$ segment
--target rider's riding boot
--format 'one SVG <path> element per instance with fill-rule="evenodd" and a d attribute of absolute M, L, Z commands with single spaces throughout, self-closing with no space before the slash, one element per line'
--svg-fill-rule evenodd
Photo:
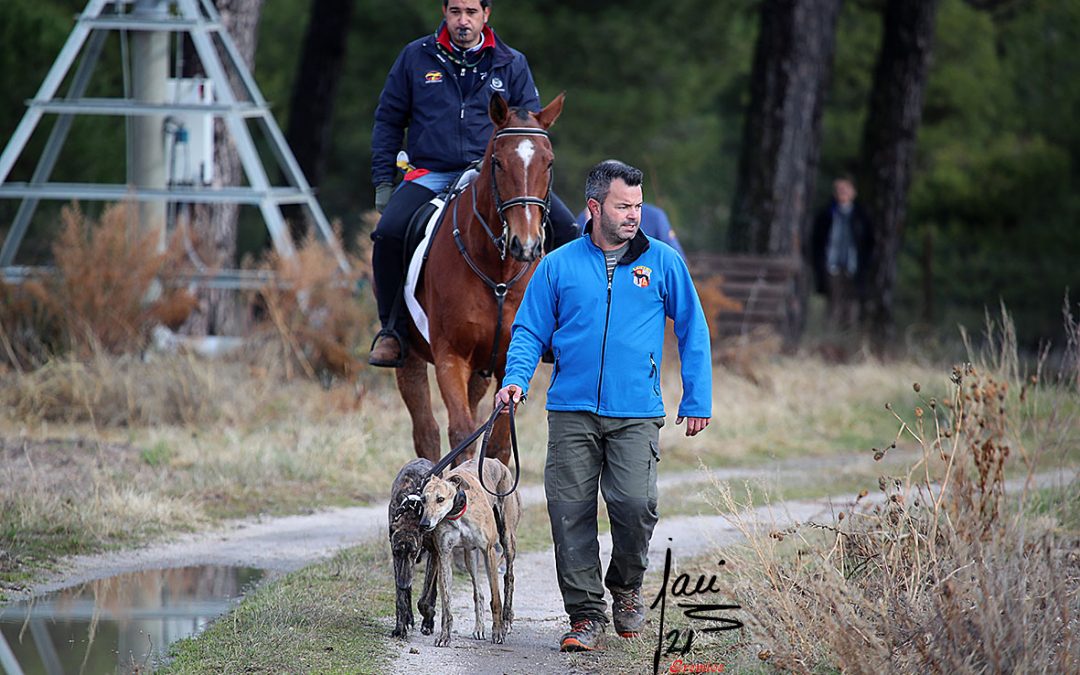
<path fill-rule="evenodd" d="M 399 238 L 375 235 L 372 259 L 374 288 L 382 330 L 377 335 L 368 359 L 369 365 L 385 367 L 400 367 L 404 353 L 404 345 L 400 344 L 404 337 L 403 326 L 406 309 L 398 298 L 400 296 L 404 272 L 402 254 L 403 244 Z M 397 317 L 393 316 L 395 301 L 398 305 Z"/>

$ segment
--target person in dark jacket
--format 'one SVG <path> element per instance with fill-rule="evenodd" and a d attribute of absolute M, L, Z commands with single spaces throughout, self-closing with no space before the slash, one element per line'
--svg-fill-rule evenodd
<path fill-rule="evenodd" d="M 373 235 L 373 277 L 381 327 L 368 360 L 374 366 L 398 366 L 403 358 L 407 312 L 402 305 L 392 318 L 395 302 L 401 293 L 404 274 L 404 236 L 412 215 L 476 160 L 482 157 L 494 126 L 487 113 L 490 97 L 497 92 L 513 107 L 522 107 L 536 113 L 540 108 L 539 96 L 525 56 L 502 41 L 487 24 L 491 10 L 489 0 L 443 0 L 443 22 L 435 33 L 409 43 L 398 56 L 387 77 L 376 111 L 372 139 L 372 177 L 375 188 L 375 207 L 382 215 Z M 578 236 L 572 213 L 553 193 L 550 214 L 555 247 Z M 409 172 L 395 190 L 393 184 L 406 131 Z"/>
<path fill-rule="evenodd" d="M 856 192 L 852 178 L 843 175 L 833 182 L 834 199 L 815 218 L 811 236 L 811 254 L 817 292 L 827 294 L 827 315 L 840 329 L 849 329 L 857 323 L 860 304 L 866 300 L 873 247 L 873 231 L 867 215 L 855 201 Z"/>
<path fill-rule="evenodd" d="M 541 354 L 552 349 L 555 360 L 547 396 L 549 435 L 544 481 L 555 552 L 557 577 L 571 627 L 561 640 L 561 651 L 595 650 L 608 621 L 605 587 L 611 592 L 614 629 L 622 637 L 641 634 L 646 616 L 641 587 L 652 532 L 658 520 L 657 465 L 660 458 L 658 439 L 666 416 L 661 390 L 661 365 L 666 318 L 672 318 L 680 352 L 682 395 L 675 424 L 686 422 L 686 436 L 696 435 L 709 424 L 712 410 L 712 371 L 708 325 L 687 266 L 671 246 L 645 235 L 639 228 L 642 205 L 642 172 L 614 159 L 595 165 L 586 182 L 587 205 L 591 216 L 583 236 L 543 257 L 531 279 L 513 325 L 505 375 L 496 400 L 502 403 L 518 402 L 527 391 Z M 609 514 L 613 546 L 606 575 L 602 579 L 597 532 L 597 490 L 602 491 Z"/>

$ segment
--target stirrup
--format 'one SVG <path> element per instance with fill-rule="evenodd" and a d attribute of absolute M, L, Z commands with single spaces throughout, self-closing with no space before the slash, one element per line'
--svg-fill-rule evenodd
<path fill-rule="evenodd" d="M 399 368 L 403 366 L 406 360 L 408 353 L 408 347 L 407 343 L 399 331 L 393 328 L 383 328 L 375 336 L 369 348 L 369 352 L 373 350 L 376 344 L 381 337 L 388 336 L 392 338 L 398 343 L 399 349 L 399 356 L 398 360 L 382 362 L 378 364 L 370 364 L 379 367 L 388 367 Z"/>

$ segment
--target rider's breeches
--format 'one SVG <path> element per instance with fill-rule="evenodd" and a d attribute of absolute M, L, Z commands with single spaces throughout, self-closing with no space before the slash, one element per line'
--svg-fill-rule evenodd
<path fill-rule="evenodd" d="M 658 437 L 665 418 L 622 418 L 604 417 L 588 412 L 549 411 L 549 437 L 545 476 L 545 490 L 555 549 L 557 576 L 566 611 L 572 621 L 583 618 L 606 619 L 605 587 L 631 588 L 640 587 L 647 566 L 649 543 L 658 518 L 657 503 L 657 463 L 659 459 Z M 597 488 L 602 492 L 607 508 L 613 545 L 610 563 L 602 582 L 597 525 Z"/>
<path fill-rule="evenodd" d="M 380 322 L 384 328 L 389 328 L 390 315 L 396 298 L 400 293 L 404 277 L 404 239 L 410 218 L 422 205 L 434 197 L 434 192 L 413 182 L 404 182 L 394 192 L 371 237 L 374 243 L 372 255 L 373 278 Z M 399 309 L 395 328 L 403 333 L 407 325 L 407 311 L 403 303 Z"/>

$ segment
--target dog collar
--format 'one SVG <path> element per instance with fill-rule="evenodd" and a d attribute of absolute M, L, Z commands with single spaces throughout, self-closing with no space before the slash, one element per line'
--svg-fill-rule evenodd
<path fill-rule="evenodd" d="M 455 497 L 455 505 L 460 501 L 461 505 L 460 509 L 455 515 L 449 516 L 449 515 L 444 519 L 452 521 L 461 518 L 467 510 L 467 500 L 465 492 L 460 489 Z"/>

